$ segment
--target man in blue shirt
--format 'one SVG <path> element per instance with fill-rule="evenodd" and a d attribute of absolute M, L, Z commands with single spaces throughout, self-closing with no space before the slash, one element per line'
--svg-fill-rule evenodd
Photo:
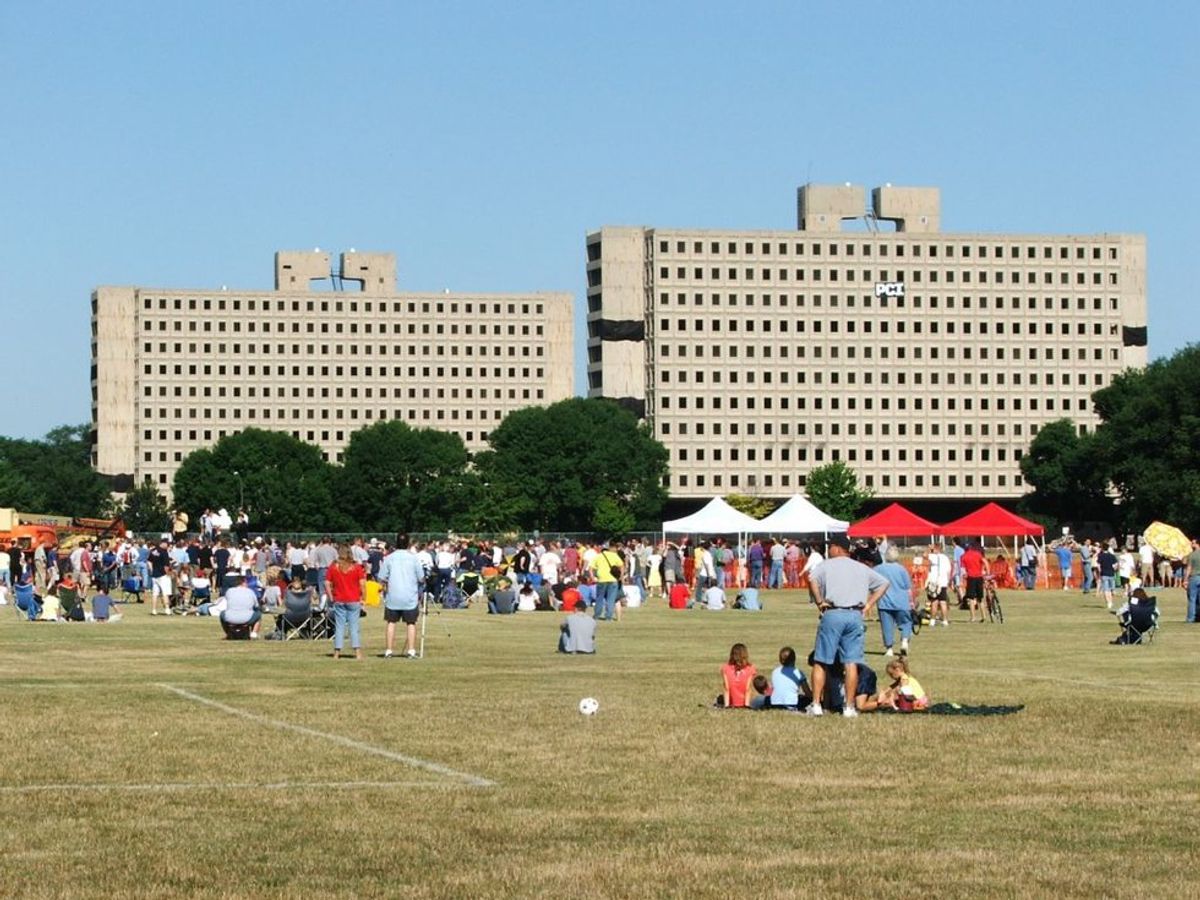
<path fill-rule="evenodd" d="M 423 567 L 417 555 L 409 549 L 409 537 L 405 534 L 398 534 L 394 551 L 382 560 L 379 571 L 379 581 L 384 584 L 384 615 L 386 623 L 386 648 L 383 656 L 390 659 L 394 654 L 394 647 L 396 623 L 402 620 L 406 626 L 406 637 L 403 657 L 416 658 L 416 626 L 419 616 L 419 600 L 424 574 Z"/>
<path fill-rule="evenodd" d="M 1064 540 L 1055 550 L 1059 565 L 1062 583 L 1062 590 L 1067 591 L 1071 590 L 1072 574 L 1072 550 L 1070 544 Z"/>

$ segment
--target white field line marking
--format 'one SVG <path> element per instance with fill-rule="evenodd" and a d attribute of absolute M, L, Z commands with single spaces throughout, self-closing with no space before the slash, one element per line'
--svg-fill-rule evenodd
<path fill-rule="evenodd" d="M 960 674 L 973 674 L 1004 678 L 1011 680 L 1038 680 L 1100 689 L 1150 694 L 1164 700 L 1183 699 L 1172 696 L 1161 688 L 1064 678 L 1019 670 L 1010 670 L 1006 671 L 978 669 L 963 669 L 955 667 L 938 666 L 943 670 Z M 1195 688 L 1199 685 L 1184 682 L 1183 687 Z"/>
<path fill-rule="evenodd" d="M 55 783 L 7 786 L 0 786 L 0 795 L 47 793 L 63 791 L 156 792 L 168 792 L 198 790 L 265 790 L 342 789 L 419 788 L 454 788 L 458 786 L 444 781 L 363 781 L 317 782 L 284 781 L 278 782 L 184 782 L 149 783 Z"/>
<path fill-rule="evenodd" d="M 377 756 L 415 768 L 421 769 L 461 781 L 472 787 L 495 787 L 497 782 L 479 776 L 458 771 L 438 763 L 402 754 L 360 742 L 344 736 L 325 732 L 267 717 L 231 706 L 169 684 L 159 684 L 158 686 L 185 698 L 235 716 L 280 730 L 290 731 L 308 736 L 322 739 L 364 753 Z"/>

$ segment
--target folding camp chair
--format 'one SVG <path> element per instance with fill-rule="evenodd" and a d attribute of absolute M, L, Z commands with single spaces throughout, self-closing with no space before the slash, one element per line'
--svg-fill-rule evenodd
<path fill-rule="evenodd" d="M 141 592 L 147 588 L 142 583 L 140 575 L 133 566 L 123 566 L 121 572 L 121 585 L 124 595 L 124 602 L 129 602 L 131 596 L 137 604 L 142 602 Z"/>
<path fill-rule="evenodd" d="M 58 592 L 62 615 L 68 621 L 85 621 L 84 610 L 77 589 L 59 587 Z"/>
<path fill-rule="evenodd" d="M 1119 618 L 1119 623 L 1122 627 L 1122 633 L 1114 643 L 1127 644 L 1149 644 L 1153 642 L 1158 628 L 1159 612 L 1154 598 L 1150 598 L 1130 606 Z"/>
<path fill-rule="evenodd" d="M 14 592 L 15 601 L 13 607 L 19 616 L 24 616 L 29 621 L 35 621 L 40 614 L 41 609 L 32 583 L 23 583 L 15 585 Z"/>
<path fill-rule="evenodd" d="M 276 629 L 281 633 L 284 640 L 300 639 L 304 640 L 312 638 L 314 618 L 316 611 L 310 607 L 307 613 L 301 613 L 295 610 L 286 610 L 275 615 Z"/>

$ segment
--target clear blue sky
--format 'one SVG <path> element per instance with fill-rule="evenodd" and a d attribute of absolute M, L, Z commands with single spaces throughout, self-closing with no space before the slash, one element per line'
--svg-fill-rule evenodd
<path fill-rule="evenodd" d="M 5 435 L 31 436 L 89 418 L 88 295 L 99 283 L 269 290 L 275 249 L 390 250 L 397 254 L 402 289 L 481 291 L 570 290 L 583 306 L 584 232 L 605 224 L 753 228 L 794 228 L 796 187 L 806 181 L 941 186 L 943 230 L 1042 233 L 1134 232 L 1147 234 L 1151 353 L 1159 357 L 1200 339 L 1200 314 L 1191 294 L 1197 281 L 1200 16 L 1195 3 L 1025 2 L 993 3 L 491 3 L 17 2 L 0 3 L 0 211 L 0 289 L 6 368 Z"/>

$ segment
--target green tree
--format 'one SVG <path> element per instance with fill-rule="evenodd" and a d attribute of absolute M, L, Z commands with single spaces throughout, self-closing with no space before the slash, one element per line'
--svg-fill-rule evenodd
<path fill-rule="evenodd" d="M 1042 518 L 1050 518 L 1056 524 L 1072 523 L 1076 525 L 1089 521 L 1111 521 L 1114 512 L 1112 502 L 1106 495 L 1106 480 L 1098 461 L 1095 436 L 1088 434 L 1080 434 L 1073 422 L 1067 419 L 1059 419 L 1041 427 L 1019 465 L 1024 479 L 1035 490 L 1026 496 L 1022 506 Z"/>
<path fill-rule="evenodd" d="M 169 530 L 171 512 L 165 499 L 154 484 L 143 482 L 128 492 L 112 511 L 112 517 L 122 519 L 127 529 L 137 532 L 164 532 Z"/>
<path fill-rule="evenodd" d="M 174 505 L 187 511 L 194 523 L 205 508 L 225 508 L 233 515 L 244 499 L 252 530 L 340 530 L 348 524 L 334 505 L 332 485 L 334 470 L 323 458 L 320 450 L 287 434 L 251 428 L 222 438 L 211 448 L 194 451 L 184 459 L 174 477 Z"/>
<path fill-rule="evenodd" d="M 89 426 L 56 427 L 41 441 L 0 438 L 0 460 L 7 464 L 7 474 L 0 470 L 0 490 L 5 490 L 26 511 L 68 516 L 96 516 L 101 514 L 108 502 L 110 493 L 107 483 L 90 466 Z"/>
<path fill-rule="evenodd" d="M 774 511 L 776 504 L 771 500 L 754 496 L 739 494 L 728 494 L 724 498 L 726 502 L 735 509 L 757 519 L 761 519 Z"/>
<path fill-rule="evenodd" d="M 476 456 L 476 468 L 484 485 L 483 505 L 495 502 L 503 507 L 510 527 L 590 531 L 598 520 L 616 524 L 611 507 L 599 505 L 603 498 L 631 515 L 634 526 L 656 526 L 666 497 L 662 484 L 667 471 L 667 451 L 634 415 L 611 400 L 574 398 L 545 407 L 532 407 L 511 412 L 488 436 L 492 451 Z"/>
<path fill-rule="evenodd" d="M 850 521 L 856 518 L 863 504 L 874 495 L 872 490 L 859 486 L 857 476 L 851 467 L 840 461 L 835 461 L 813 469 L 808 473 L 806 481 L 806 492 L 810 501 L 827 514 L 841 520 Z"/>
<path fill-rule="evenodd" d="M 597 502 L 592 516 L 591 527 L 594 532 L 612 537 L 620 537 L 632 530 L 635 524 L 634 517 L 630 510 L 612 497 L 600 497 Z"/>
<path fill-rule="evenodd" d="M 0 456 L 0 507 L 11 508 L 23 511 L 39 512 L 40 499 L 29 479 L 21 472 L 19 468 L 6 458 Z"/>
<path fill-rule="evenodd" d="M 1102 421 L 1095 434 L 1095 465 L 1119 496 L 1119 514 L 1125 527 L 1138 530 L 1156 518 L 1170 522 L 1193 534 L 1200 531 L 1200 345 L 1191 345 L 1164 359 L 1157 360 L 1142 370 L 1128 370 L 1093 395 L 1093 404 Z"/>
<path fill-rule="evenodd" d="M 353 433 L 345 452 L 343 465 L 337 476 L 339 505 L 346 516 L 361 528 L 371 531 L 443 531 L 462 526 L 477 493 L 477 479 L 468 471 L 469 455 L 460 437 L 455 434 L 427 429 L 414 429 L 399 420 L 382 421 Z"/>

